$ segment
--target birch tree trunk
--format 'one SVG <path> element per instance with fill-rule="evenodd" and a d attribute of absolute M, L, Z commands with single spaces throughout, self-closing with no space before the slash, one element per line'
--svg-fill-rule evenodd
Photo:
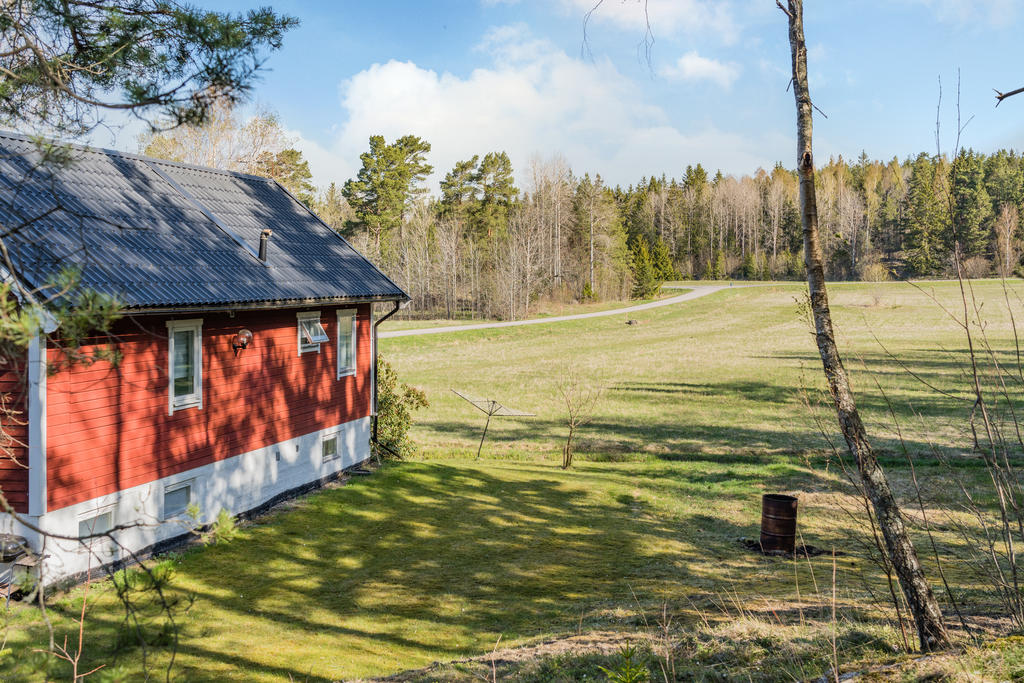
<path fill-rule="evenodd" d="M 791 48 L 793 85 L 797 112 L 799 191 L 805 262 L 817 344 L 842 433 L 854 458 L 883 535 L 890 561 L 897 575 L 916 625 L 921 649 L 927 651 L 948 647 L 949 640 L 938 603 L 925 576 L 887 479 L 872 449 L 858 411 L 834 338 L 819 244 L 812 147 L 812 105 L 808 88 L 806 53 L 802 19 L 802 0 L 788 0 L 788 9 L 783 8 L 789 19 L 789 39 Z"/>

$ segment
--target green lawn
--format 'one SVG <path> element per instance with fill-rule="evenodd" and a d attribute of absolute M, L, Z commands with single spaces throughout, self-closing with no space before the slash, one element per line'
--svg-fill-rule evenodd
<path fill-rule="evenodd" d="M 309 497 L 296 508 L 272 514 L 229 543 L 186 553 L 175 560 L 175 590 L 195 596 L 195 603 L 181 623 L 182 639 L 176 666 L 180 680 L 322 681 L 387 673 L 490 650 L 500 635 L 503 645 L 583 629 L 620 628 L 634 624 L 633 592 L 647 607 L 667 602 L 680 609 L 688 599 L 707 605 L 719 591 L 794 599 L 793 566 L 738 551 L 736 539 L 758 534 L 759 492 L 817 488 L 818 476 L 784 457 L 693 459 L 686 462 L 583 463 L 567 473 L 548 463 L 453 460 L 399 465 Z M 100 643 L 112 643 L 122 614 L 103 583 L 92 589 L 87 646 L 88 661 L 138 666 L 138 649 L 115 653 Z M 810 508 L 801 520 L 808 542 L 826 545 L 837 540 L 827 529 L 827 512 L 818 515 Z M 81 590 L 59 599 L 50 614 L 63 614 L 59 634 L 71 630 L 66 619 L 78 611 Z M 26 646 L 26 631 L 17 627 L 9 632 L 16 649 Z M 816 557 L 818 582 L 825 582 L 831 563 Z M 796 567 L 808 588 L 811 583 L 806 565 Z"/>
<path fill-rule="evenodd" d="M 708 616 L 734 622 L 730 605 L 741 604 L 744 615 L 787 623 L 823 618 L 833 569 L 829 555 L 797 563 L 742 552 L 736 539 L 758 535 L 761 492 L 800 493 L 800 526 L 806 543 L 847 551 L 837 559 L 837 602 L 851 640 L 840 645 L 843 663 L 877 659 L 896 635 L 864 598 L 885 584 L 848 539 L 836 501 L 836 472 L 822 457 L 824 442 L 798 392 L 800 386 L 820 388 L 820 366 L 807 325 L 798 316 L 798 284 L 723 291 L 689 303 L 642 312 L 635 327 L 613 317 L 528 327 L 382 340 L 381 348 L 407 381 L 426 390 L 432 405 L 420 413 L 414 437 L 424 446 L 420 458 L 318 493 L 244 528 L 240 539 L 173 557 L 175 594 L 196 599 L 182 623 L 175 680 L 324 681 L 380 675 L 489 651 L 500 636 L 503 647 L 576 632 L 637 629 L 640 611 L 654 615 L 664 605 L 685 628 Z M 963 418 L 970 406 L 960 398 L 939 395 L 914 380 L 879 348 L 873 333 L 927 381 L 957 393 L 964 342 L 936 304 L 907 284 L 835 286 L 831 289 L 838 328 L 875 441 L 893 451 L 892 425 L 870 377 L 876 378 L 896 404 L 910 448 L 923 452 L 931 440 L 952 453 L 964 448 Z M 567 473 L 556 466 L 563 432 L 557 386 L 569 367 L 606 389 L 594 421 L 581 434 L 583 459 Z M 85 660 L 137 673 L 142 659 L 139 648 L 111 649 L 122 614 L 104 582 L 92 586 Z M 36 611 L 18 604 L 8 614 L 7 649 L 0 651 L 0 679 L 39 680 L 26 666 L 31 648 L 46 644 Z M 494 419 L 482 460 L 472 460 L 484 416 L 449 392 L 450 387 L 500 399 L 539 415 L 528 419 Z M 1010 329 L 998 283 L 981 283 L 989 336 L 1009 355 Z M 931 505 L 952 489 L 942 468 L 923 457 L 917 472 Z M 50 610 L 60 636 L 73 630 L 69 620 L 81 605 L 81 588 L 56 598 Z M 752 642 L 767 654 L 780 649 L 768 635 L 729 631 L 722 642 Z M 901 496 L 908 493 L 907 471 L 898 456 L 885 457 Z M 827 654 L 816 640 L 807 675 L 828 666 Z M 955 284 L 937 283 L 933 290 L 948 307 L 955 303 Z M 969 578 L 949 568 L 953 588 L 970 598 Z M 984 480 L 984 471 L 967 462 L 963 471 L 971 487 Z M 950 532 L 938 533 L 939 542 L 951 550 L 961 542 Z M 166 664 L 166 653 L 150 650 L 149 663 Z M 693 662 L 709 656 L 707 643 L 694 650 Z"/>
<path fill-rule="evenodd" d="M 641 324 L 629 327 L 616 317 L 533 326 L 381 340 L 381 350 L 409 383 L 425 389 L 432 406 L 421 413 L 415 435 L 427 457 L 474 454 L 485 417 L 448 390 L 455 388 L 538 414 L 532 419 L 494 419 L 488 433 L 485 451 L 496 457 L 548 457 L 559 451 L 564 411 L 558 387 L 571 370 L 606 389 L 592 425 L 584 429 L 582 449 L 594 455 L 614 457 L 638 453 L 685 457 L 695 454 L 798 454 L 819 450 L 824 443 L 802 402 L 801 386 L 818 392 L 824 387 L 820 362 L 809 326 L 797 313 L 805 288 L 796 283 L 725 290 L 681 305 L 649 310 L 633 315 Z M 905 283 L 834 285 L 831 294 L 838 337 L 870 430 L 881 449 L 894 449 L 892 422 L 874 382 L 878 381 L 895 405 L 910 446 L 915 452 L 928 450 L 928 441 L 955 448 L 961 440 L 961 420 L 971 406 L 960 382 L 966 344 L 954 323 L 928 295 L 932 291 L 947 308 L 957 304 L 957 284 L 925 283 L 925 293 Z M 1000 282 L 975 283 L 992 340 L 1003 349 L 1002 358 L 1011 361 L 1011 329 Z M 910 376 L 885 349 L 932 383 L 955 392 L 955 397 L 941 396 Z M 1024 292 L 1020 281 L 1010 285 Z"/>

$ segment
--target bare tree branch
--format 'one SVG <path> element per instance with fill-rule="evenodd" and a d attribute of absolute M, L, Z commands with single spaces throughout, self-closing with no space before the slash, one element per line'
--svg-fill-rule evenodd
<path fill-rule="evenodd" d="M 1024 92 L 1024 87 L 1004 93 L 994 89 L 996 96 L 997 101 L 996 106 L 998 106 L 1003 100 L 1021 93 Z"/>

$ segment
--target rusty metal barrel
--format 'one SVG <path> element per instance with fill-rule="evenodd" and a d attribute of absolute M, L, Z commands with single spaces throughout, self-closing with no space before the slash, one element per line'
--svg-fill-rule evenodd
<path fill-rule="evenodd" d="M 770 551 L 777 550 L 792 553 L 795 547 L 797 512 L 797 497 L 781 494 L 763 494 L 762 499 L 762 514 L 760 542 L 763 551 Z"/>

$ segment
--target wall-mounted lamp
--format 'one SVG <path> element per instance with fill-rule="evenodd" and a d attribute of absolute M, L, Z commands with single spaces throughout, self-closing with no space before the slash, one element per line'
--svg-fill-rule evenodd
<path fill-rule="evenodd" d="M 248 329 L 241 329 L 232 337 L 231 344 L 236 356 L 240 350 L 246 349 L 253 339 L 253 333 Z"/>

